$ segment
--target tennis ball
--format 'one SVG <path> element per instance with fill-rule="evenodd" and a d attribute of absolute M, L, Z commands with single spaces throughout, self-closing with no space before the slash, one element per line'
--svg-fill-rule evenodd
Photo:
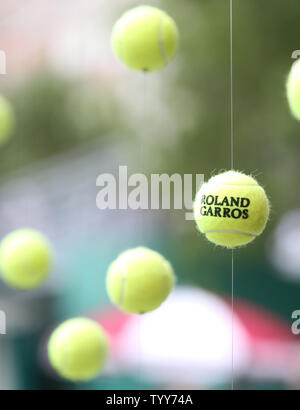
<path fill-rule="evenodd" d="M 11 105 L 8 101 L 7 99 L 0 95 L 0 145 L 4 144 L 9 138 L 11 136 L 14 126 L 14 113 Z"/>
<path fill-rule="evenodd" d="M 100 373 L 106 362 L 108 355 L 108 339 L 106 334 L 102 327 L 94 321 L 86 318 L 75 318 L 66 321 L 56 328 L 50 337 L 48 344 L 48 354 L 49 360 L 54 369 L 64 378 L 73 381 L 88 381 L 95 377 Z"/>
<path fill-rule="evenodd" d="M 51 265 L 52 254 L 50 245 L 45 237 L 40 233 L 36 231 L 28 229 L 20 229 L 9 234 L 3 239 L 0 245 L 0 269 L 2 277 L 7 284 L 18 289 L 27 290 L 36 288 L 47 278 Z"/>
<path fill-rule="evenodd" d="M 179 35 L 177 27 L 173 19 L 160 9 L 148 6 L 140 6 L 126 12 L 116 23 L 113 29 L 112 36 L 112 47 L 117 57 L 128 67 L 135 70 L 152 71 L 159 69 L 167 65 L 174 57 L 177 51 L 179 39 Z"/>
<path fill-rule="evenodd" d="M 287 97 L 290 108 L 291 111 L 294 117 L 300 121 L 300 59 L 293 64 L 288 77 L 287 84 Z"/>
<path fill-rule="evenodd" d="M 110 300 L 122 310 L 128 313 L 140 314 L 149 312 L 157 308 L 166 300 L 172 289 L 175 281 L 175 277 L 170 263 L 160 254 L 144 247 L 140 247 L 123 252 L 111 265 L 108 271 L 106 284 Z"/>
<path fill-rule="evenodd" d="M 259 185 L 255 179 L 242 173 L 231 170 L 218 175 L 211 178 L 207 183 L 202 186 L 196 196 L 194 207 L 194 217 L 197 225 L 200 231 L 205 234 L 208 240 L 216 244 L 229 248 L 233 248 L 244 245 L 249 243 L 262 233 L 266 225 L 269 214 L 269 203 L 264 189 Z"/>

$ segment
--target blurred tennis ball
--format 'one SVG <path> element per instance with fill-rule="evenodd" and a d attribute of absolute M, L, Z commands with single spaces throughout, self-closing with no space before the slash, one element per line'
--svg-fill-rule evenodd
<path fill-rule="evenodd" d="M 160 254 L 144 247 L 139 247 L 134 249 L 128 250 L 122 253 L 109 267 L 106 281 L 108 294 L 112 302 L 117 305 L 120 309 L 128 313 L 140 314 L 152 311 L 159 307 L 168 297 L 174 285 L 175 277 L 170 263 Z"/>
<path fill-rule="evenodd" d="M 117 57 L 128 67 L 136 70 L 149 71 L 153 71 L 161 68 L 167 65 L 174 57 L 178 49 L 179 35 L 176 24 L 172 18 L 163 11 L 157 8 L 148 6 L 140 6 L 126 12 L 116 23 L 113 29 L 112 36 L 112 47 Z"/>
<path fill-rule="evenodd" d="M 218 175 L 211 178 L 207 183 L 202 186 L 197 194 L 194 205 L 194 215 L 196 223 L 200 231 L 206 236 L 208 240 L 216 244 L 229 248 L 233 248 L 247 244 L 252 241 L 263 232 L 267 222 L 269 214 L 269 201 L 263 188 L 259 185 L 255 179 L 242 173 L 231 170 Z"/>
<path fill-rule="evenodd" d="M 75 318 L 66 321 L 56 328 L 49 339 L 48 346 L 48 352 L 49 360 L 54 369 L 63 377 L 72 381 L 87 381 L 97 376 L 101 371 L 107 361 L 109 348 L 107 335 L 100 325 L 94 321 L 86 318 Z"/>
<path fill-rule="evenodd" d="M 0 245 L 0 268 L 2 277 L 7 284 L 15 288 L 22 290 L 26 290 L 35 289 L 44 282 L 48 275 L 51 267 L 52 253 L 50 245 L 47 239 L 40 233 L 36 231 L 28 229 L 20 229 L 9 234 L 3 239 Z"/>
<path fill-rule="evenodd" d="M 7 99 L 4 96 L 0 95 L 0 145 L 2 145 L 11 137 L 13 130 L 15 121 L 14 117 L 14 113 L 11 105 Z"/>
<path fill-rule="evenodd" d="M 287 84 L 287 97 L 290 109 L 294 117 L 300 121 L 300 59 L 293 64 L 288 77 Z"/>

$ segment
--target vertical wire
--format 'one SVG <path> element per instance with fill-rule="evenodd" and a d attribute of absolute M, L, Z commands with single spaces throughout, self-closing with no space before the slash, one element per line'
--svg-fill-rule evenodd
<path fill-rule="evenodd" d="M 139 148 L 140 148 L 138 164 L 139 168 L 138 173 L 143 174 L 145 169 L 145 153 L 147 153 L 146 144 L 148 134 L 147 127 L 142 124 L 142 127 L 140 127 L 140 144 Z M 142 100 L 141 102 L 142 106 L 142 116 L 141 114 L 142 123 L 146 122 L 147 108 L 147 99 L 146 95 L 147 83 L 147 71 L 142 71 Z M 145 228 L 145 211 L 143 207 L 138 211 L 140 212 L 139 223 L 140 223 L 139 230 L 139 242 L 138 246 L 145 246 L 144 240 L 145 234 L 144 232 Z M 137 371 L 139 375 L 139 379 L 142 380 L 143 369 L 141 365 L 142 347 L 143 339 L 142 341 L 142 336 L 141 321 L 139 322 L 138 341 L 138 347 L 139 363 Z M 143 315 L 139 315 L 140 318 Z"/>
<path fill-rule="evenodd" d="M 145 164 L 145 160 L 144 156 L 146 151 L 145 146 L 147 139 L 147 126 L 143 126 L 141 129 L 140 140 L 140 158 L 139 163 L 140 169 L 140 173 L 143 173 L 144 168 Z M 146 122 L 147 109 L 146 105 L 147 105 L 146 97 L 147 79 L 147 73 L 145 70 L 142 74 L 143 78 L 142 93 L 142 122 Z M 140 237 L 141 245 L 145 245 L 144 242 L 144 210 L 142 209 L 140 210 L 141 214 Z"/>
<path fill-rule="evenodd" d="M 234 167 L 234 139 L 233 124 L 234 120 L 233 111 L 233 0 L 230 0 L 230 124 L 231 146 L 231 169 L 235 168 Z"/>
<path fill-rule="evenodd" d="M 233 391 L 234 389 L 234 251 L 232 248 L 231 266 L 232 264 L 232 276 L 231 274 L 232 281 L 231 285 L 232 289 L 232 301 L 231 299 L 232 305 L 232 353 L 232 385 L 231 387 Z"/>
<path fill-rule="evenodd" d="M 234 123 L 233 104 L 233 0 L 230 0 L 230 129 L 231 151 L 231 169 L 235 168 L 234 167 L 234 128 L 233 121 Z M 232 359 L 232 380 L 231 387 L 234 391 L 234 251 L 232 248 L 231 263 L 231 293 L 232 315 L 232 353 L 231 351 Z"/>

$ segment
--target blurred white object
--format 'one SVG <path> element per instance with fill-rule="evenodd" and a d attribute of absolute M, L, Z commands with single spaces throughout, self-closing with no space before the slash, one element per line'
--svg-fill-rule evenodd
<path fill-rule="evenodd" d="M 230 381 L 232 370 L 232 315 L 228 305 L 217 296 L 199 289 L 189 288 L 182 288 L 176 290 L 158 310 L 144 316 L 135 316 L 125 324 L 119 336 L 118 360 L 124 369 L 134 371 L 139 377 L 150 378 L 160 383 L 195 386 L 204 385 L 214 385 Z M 236 317 L 234 317 L 234 377 L 241 376 L 247 369 L 250 358 L 250 351 L 248 338 L 246 332 Z"/>
<path fill-rule="evenodd" d="M 282 217 L 274 233 L 269 250 L 269 256 L 274 266 L 285 276 L 295 279 L 300 280 L 300 210 L 297 209 L 289 212 Z"/>
<path fill-rule="evenodd" d="M 111 344 L 111 371 L 129 373 L 140 379 L 146 379 L 168 388 L 212 388 L 231 383 L 232 373 L 232 317 L 231 300 L 197 288 L 177 288 L 161 308 L 152 313 L 143 316 L 127 315 L 116 309 L 102 310 L 94 316 L 105 328 L 110 336 Z M 235 383 L 240 378 L 283 382 L 293 386 L 296 380 L 300 380 L 300 348 L 298 340 L 291 331 L 290 322 L 286 321 L 262 307 L 236 298 L 234 302 L 234 339 L 233 348 L 234 352 L 233 373 Z"/>

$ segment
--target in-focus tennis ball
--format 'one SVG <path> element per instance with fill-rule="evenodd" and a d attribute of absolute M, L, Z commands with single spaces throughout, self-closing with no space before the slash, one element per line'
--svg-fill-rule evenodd
<path fill-rule="evenodd" d="M 60 376 L 72 381 L 87 381 L 97 376 L 101 371 L 105 364 L 108 357 L 108 339 L 106 334 L 102 327 L 94 321 L 86 318 L 75 318 L 66 321 L 56 328 L 50 337 L 48 344 L 48 355 L 50 363 Z"/>
<path fill-rule="evenodd" d="M 206 183 L 202 186 L 197 194 L 194 205 L 194 215 L 196 223 L 200 231 L 205 234 L 208 240 L 216 244 L 229 248 L 233 248 L 244 245 L 252 241 L 263 232 L 267 222 L 269 214 L 269 202 L 264 190 L 253 177 L 232 170 L 213 177 Z"/>
<path fill-rule="evenodd" d="M 287 97 L 290 108 L 292 113 L 294 117 L 300 121 L 300 59 L 293 64 L 287 80 Z"/>
<path fill-rule="evenodd" d="M 11 105 L 6 98 L 4 98 L 1 94 L 0 97 L 0 145 L 4 144 L 10 137 L 12 133 L 14 126 L 14 113 Z"/>
<path fill-rule="evenodd" d="M 175 277 L 170 263 L 161 255 L 154 251 L 144 247 L 139 247 L 124 252 L 110 265 L 107 276 L 107 290 L 111 301 L 115 304 L 122 310 L 128 313 L 140 314 L 152 311 L 159 307 L 166 299 L 169 295 L 174 285 Z"/>
<path fill-rule="evenodd" d="M 163 11 L 157 8 L 148 6 L 140 6 L 126 12 L 116 23 L 113 29 L 112 36 L 112 47 L 117 57 L 126 65 L 130 68 L 137 70 L 152 71 L 159 69 L 167 65 L 174 57 L 177 51 L 179 39 L 179 35 L 177 27 L 173 19 Z"/>
<path fill-rule="evenodd" d="M 52 253 L 50 245 L 47 239 L 40 233 L 34 230 L 28 229 L 20 229 L 9 234 L 3 239 L 0 245 L 0 268 L 2 277 L 7 284 L 15 288 L 23 290 L 27 290 L 36 288 L 44 282 L 48 275 L 51 267 Z"/>

